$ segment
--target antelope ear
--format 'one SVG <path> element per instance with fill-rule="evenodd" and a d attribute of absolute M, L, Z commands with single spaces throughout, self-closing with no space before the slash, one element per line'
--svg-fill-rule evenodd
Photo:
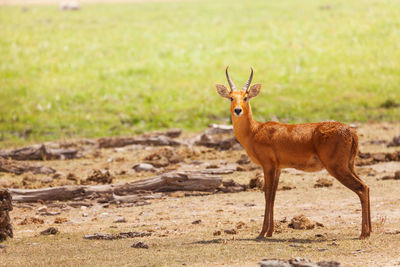
<path fill-rule="evenodd" d="M 261 88 L 261 84 L 255 84 L 253 85 L 249 88 L 247 92 L 248 94 L 248 98 L 250 99 L 257 96 L 260 92 Z"/>
<path fill-rule="evenodd" d="M 222 97 L 229 99 L 230 99 L 230 96 L 229 91 L 225 85 L 220 84 L 216 84 L 217 93 Z"/>

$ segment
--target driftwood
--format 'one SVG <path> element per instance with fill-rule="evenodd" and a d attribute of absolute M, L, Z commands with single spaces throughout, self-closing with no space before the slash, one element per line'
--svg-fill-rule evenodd
<path fill-rule="evenodd" d="M 10 193 L 6 190 L 4 189 L 0 189 L 0 242 L 4 240 L 8 237 L 12 238 L 13 236 L 13 232 L 11 223 L 9 215 L 9 211 L 13 209 L 11 200 L 12 200 Z"/>
<path fill-rule="evenodd" d="M 169 129 L 171 130 L 163 131 L 158 131 L 146 133 L 142 135 L 142 137 L 157 136 L 162 136 L 160 135 L 166 136 L 172 138 L 176 138 L 180 136 L 182 132 L 182 130 L 180 129 Z"/>
<path fill-rule="evenodd" d="M 39 165 L 35 164 L 28 164 L 6 159 L 0 157 L 0 172 L 6 172 L 13 173 L 19 175 L 26 172 L 31 172 L 35 174 L 46 174 L 48 175 L 56 172 L 53 168 Z"/>
<path fill-rule="evenodd" d="M 182 143 L 164 135 L 159 135 L 161 136 L 137 137 L 124 137 L 116 138 L 118 137 L 110 138 L 102 138 L 98 139 L 98 144 L 100 148 L 111 148 L 122 147 L 135 144 L 137 145 L 156 146 L 178 146 L 182 145 Z"/>
<path fill-rule="evenodd" d="M 134 202 L 145 199 L 154 198 L 158 198 L 155 196 L 151 197 L 152 192 L 187 191 L 207 191 L 212 192 L 222 185 L 222 179 L 220 176 L 204 174 L 197 172 L 173 172 L 159 175 L 152 178 L 121 184 L 96 185 L 90 186 L 86 185 L 78 186 L 64 186 L 40 189 L 9 189 L 14 201 L 19 202 L 35 202 L 40 200 L 44 201 L 61 200 L 80 200 L 86 198 L 97 198 L 106 196 L 110 201 L 114 200 L 124 202 Z M 135 195 L 130 199 L 125 195 Z M 146 191 L 151 193 L 147 193 L 143 196 Z"/>
<path fill-rule="evenodd" d="M 39 145 L 35 145 L 9 151 L 0 151 L 0 157 L 13 159 L 16 160 L 43 160 L 64 159 L 72 159 L 77 157 L 78 149 L 56 149 L 47 147 L 43 144 Z"/>

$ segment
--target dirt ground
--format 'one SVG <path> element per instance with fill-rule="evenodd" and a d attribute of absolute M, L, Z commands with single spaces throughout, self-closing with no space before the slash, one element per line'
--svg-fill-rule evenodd
<path fill-rule="evenodd" d="M 273 237 L 262 240 L 255 239 L 261 229 L 264 211 L 264 194 L 255 188 L 236 193 L 207 193 L 173 192 L 161 198 L 138 203 L 120 204 L 100 203 L 96 200 L 81 202 L 14 203 L 14 209 L 10 214 L 14 230 L 14 237 L 0 244 L 1 266 L 33 266 L 37 265 L 68 266 L 86 265 L 95 266 L 123 265 L 138 266 L 256 266 L 261 259 L 304 257 L 316 262 L 323 260 L 335 260 L 346 266 L 400 266 L 400 196 L 398 192 L 400 180 L 380 178 L 394 175 L 400 168 L 399 160 L 357 167 L 357 172 L 370 187 L 373 230 L 372 236 L 366 240 L 359 240 L 361 221 L 361 207 L 357 196 L 323 171 L 310 173 L 289 169 L 283 171 L 275 203 L 276 228 Z M 213 166 L 236 166 L 238 171 L 222 176 L 224 181 L 231 179 L 242 184 L 248 184 L 250 179 L 262 174 L 261 170 L 251 163 L 241 165 L 236 162 L 245 154 L 244 150 L 229 150 L 221 151 L 201 146 L 180 146 L 173 149 L 180 158 L 173 163 L 166 163 L 155 171 L 136 172 L 131 168 L 136 164 L 144 162 L 165 148 L 131 145 L 126 147 L 105 149 L 86 147 L 81 159 L 41 161 L 35 162 L 53 168 L 58 172 L 50 175 L 0 173 L 0 187 L 35 188 L 81 183 L 96 169 L 109 171 L 114 178 L 112 183 L 117 183 L 143 179 L 166 171 Z M 386 147 L 387 142 L 400 133 L 400 123 L 359 124 L 360 152 L 367 153 L 400 151 L 400 147 Z M 148 234 L 147 236 L 109 240 L 87 240 L 83 236 L 99 233 L 135 232 Z M 288 226 L 292 218 L 298 215 L 304 215 L 314 223 L 319 223 L 309 229 L 294 230 Z M 54 226 L 60 231 L 55 235 L 40 235 L 41 231 Z M 144 242 L 149 248 L 131 248 L 135 242 Z M 198 135 L 185 133 L 177 139 L 187 140 Z M 74 140 L 65 140 L 63 144 L 78 142 Z"/>

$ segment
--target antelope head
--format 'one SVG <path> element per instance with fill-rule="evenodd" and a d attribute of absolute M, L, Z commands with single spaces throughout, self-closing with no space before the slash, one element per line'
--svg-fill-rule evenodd
<path fill-rule="evenodd" d="M 222 84 L 216 84 L 217 91 L 220 96 L 228 99 L 231 101 L 231 105 L 230 110 L 233 117 L 239 117 L 244 114 L 248 114 L 250 108 L 249 104 L 249 100 L 254 97 L 258 95 L 261 89 L 261 84 L 255 84 L 250 87 L 251 82 L 253 77 L 253 71 L 252 67 L 250 76 L 248 80 L 241 90 L 237 90 L 233 82 L 229 76 L 228 71 L 228 66 L 226 69 L 226 75 L 230 90 L 226 86 Z"/>

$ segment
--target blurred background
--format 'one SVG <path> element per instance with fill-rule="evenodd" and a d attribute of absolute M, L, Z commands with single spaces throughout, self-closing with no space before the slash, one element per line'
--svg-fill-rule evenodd
<path fill-rule="evenodd" d="M 94 0 L 65 2 L 46 0 L 0 0 L 0 146 L 11 146 L 23 143 L 75 137 L 93 137 L 130 135 L 152 130 L 182 128 L 188 131 L 196 131 L 206 128 L 209 123 L 229 123 L 229 102 L 216 95 L 214 83 L 226 83 L 224 69 L 229 64 L 231 76 L 239 88 L 248 80 L 251 65 L 255 71 L 253 82 L 264 84 L 260 95 L 251 102 L 256 120 L 277 120 L 288 123 L 333 120 L 349 122 L 400 121 L 400 2 L 387 0 L 320 0 L 245 1 L 231 0 L 178 1 Z"/>

